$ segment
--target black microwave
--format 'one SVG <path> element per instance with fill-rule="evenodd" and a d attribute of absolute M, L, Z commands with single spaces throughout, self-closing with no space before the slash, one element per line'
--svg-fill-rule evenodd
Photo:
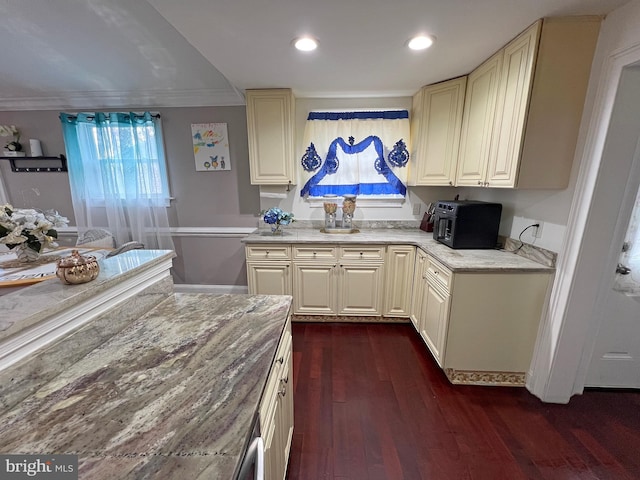
<path fill-rule="evenodd" d="M 477 201 L 469 201 L 448 200 L 436 202 L 433 236 L 434 239 L 454 249 L 491 249 L 496 248 L 502 208 L 502 204 Z"/>

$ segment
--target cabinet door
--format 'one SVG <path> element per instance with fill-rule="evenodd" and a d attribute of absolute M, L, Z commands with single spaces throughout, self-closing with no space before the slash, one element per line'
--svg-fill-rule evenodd
<path fill-rule="evenodd" d="M 374 316 L 382 314 L 382 304 L 383 264 L 342 264 L 339 270 L 340 277 L 338 282 L 340 295 L 338 315 L 369 315 Z"/>
<path fill-rule="evenodd" d="M 295 314 L 309 314 L 332 315 L 336 314 L 336 291 L 334 270 L 337 266 L 334 264 L 302 264 L 296 263 L 294 266 L 293 282 L 295 287 L 293 303 Z"/>
<path fill-rule="evenodd" d="M 414 266 L 415 264 L 415 247 L 409 246 L 391 246 L 387 249 L 385 273 L 386 278 L 385 285 L 385 292 L 384 315 L 388 316 L 409 317 L 411 312 L 411 298 Z"/>
<path fill-rule="evenodd" d="M 458 157 L 464 100 L 467 78 L 463 77 L 429 86 L 423 87 L 421 95 L 414 97 L 414 101 L 423 103 L 420 107 L 413 110 L 420 113 L 421 117 L 412 141 L 416 143 L 411 164 L 410 180 L 412 185 L 452 185 L 455 180 Z"/>
<path fill-rule="evenodd" d="M 414 272 L 412 301 L 411 308 L 411 314 L 410 318 L 416 329 L 420 334 L 420 320 L 422 317 L 422 311 L 424 295 L 426 288 L 426 280 L 425 280 L 427 264 L 427 254 L 420 249 L 417 249 L 416 254 L 416 259 Z"/>
<path fill-rule="evenodd" d="M 278 407 L 279 411 L 278 420 L 278 427 L 280 431 L 279 442 L 280 440 L 279 451 L 282 468 L 279 473 L 278 480 L 285 480 L 292 439 L 294 424 L 293 387 L 293 375 L 291 353 L 290 347 L 283 366 L 280 387 L 278 394 Z"/>
<path fill-rule="evenodd" d="M 484 186 L 490 150 L 495 114 L 499 75 L 502 62 L 502 51 L 500 51 L 471 73 L 468 77 L 459 154 L 456 186 Z"/>
<path fill-rule="evenodd" d="M 246 90 L 248 140 L 251 184 L 263 185 L 286 184 L 294 181 L 293 174 L 293 119 L 294 99 L 290 89 L 271 89 L 269 90 Z"/>
<path fill-rule="evenodd" d="M 248 288 L 250 294 L 283 295 L 291 295 L 292 291 L 291 282 L 291 269 L 290 262 L 247 262 L 248 278 Z"/>
<path fill-rule="evenodd" d="M 264 475 L 265 479 L 273 479 L 277 478 L 278 469 L 277 440 L 277 435 L 275 419 L 276 412 L 274 408 L 273 412 L 273 416 L 265 422 L 265 428 L 261 428 L 262 436 L 264 443 Z"/>
<path fill-rule="evenodd" d="M 501 70 L 496 111 L 496 116 L 487 177 L 488 187 L 515 187 L 529 102 L 541 22 L 537 22 L 504 48 L 503 61 Z"/>
<path fill-rule="evenodd" d="M 450 296 L 441 291 L 427 279 L 425 295 L 423 301 L 423 317 L 420 324 L 421 328 L 420 333 L 427 344 L 438 364 L 442 366 L 444 357 L 444 353 L 449 314 L 450 300 Z"/>

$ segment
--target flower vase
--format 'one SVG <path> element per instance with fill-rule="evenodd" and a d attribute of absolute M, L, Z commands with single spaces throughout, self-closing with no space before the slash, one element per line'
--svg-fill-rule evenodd
<path fill-rule="evenodd" d="M 271 229 L 272 235 L 282 235 L 283 233 L 283 231 L 281 227 L 281 224 L 271 224 Z"/>
<path fill-rule="evenodd" d="M 13 249 L 16 254 L 18 260 L 24 263 L 35 262 L 39 258 L 40 254 L 39 252 L 32 249 L 25 244 L 19 244 Z"/>

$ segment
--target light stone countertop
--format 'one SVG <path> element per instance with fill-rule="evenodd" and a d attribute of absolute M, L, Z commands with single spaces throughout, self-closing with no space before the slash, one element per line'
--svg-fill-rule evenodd
<path fill-rule="evenodd" d="M 0 319 L 0 340 L 10 336 L 22 330 L 39 323 L 46 318 L 51 317 L 74 306 L 127 279 L 139 274 L 142 269 L 147 269 L 174 257 L 175 253 L 170 250 L 132 250 L 119 255 L 99 260 L 100 272 L 96 279 L 87 283 L 76 285 L 66 285 L 56 278 L 44 281 L 37 284 L 28 286 L 0 297 L 0 309 L 3 313 Z"/>
<path fill-rule="evenodd" d="M 553 268 L 504 250 L 486 249 L 453 249 L 433 239 L 432 234 L 418 229 L 362 229 L 360 233 L 350 234 L 327 234 L 311 228 L 285 228 L 282 236 L 273 236 L 269 232 L 257 231 L 241 240 L 245 243 L 266 243 L 317 244 L 327 243 L 340 244 L 380 244 L 415 245 L 434 257 L 454 272 L 554 272 Z"/>
<path fill-rule="evenodd" d="M 182 294 L 174 294 L 95 348 L 0 416 L 0 451 L 19 454 L 34 453 L 63 453 L 79 455 L 79 478 L 103 479 L 235 478 L 248 443 L 260 400 L 291 305 L 291 296 Z M 36 356 L 61 347 L 57 343 Z"/>

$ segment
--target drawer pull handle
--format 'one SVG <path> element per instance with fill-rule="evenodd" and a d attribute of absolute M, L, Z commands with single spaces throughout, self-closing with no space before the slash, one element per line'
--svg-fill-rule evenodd
<path fill-rule="evenodd" d="M 286 386 L 283 386 L 278 393 L 278 395 L 282 396 L 283 398 L 286 394 Z"/>
<path fill-rule="evenodd" d="M 281 380 L 286 384 L 288 383 L 288 374 L 286 377 Z"/>
<path fill-rule="evenodd" d="M 281 364 L 283 364 L 284 360 L 284 359 L 285 358 L 281 357 L 277 359 L 277 362 Z"/>

